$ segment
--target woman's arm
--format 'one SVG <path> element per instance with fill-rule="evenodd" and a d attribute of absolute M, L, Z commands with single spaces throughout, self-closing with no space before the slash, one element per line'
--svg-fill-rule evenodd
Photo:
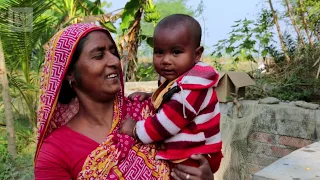
<path fill-rule="evenodd" d="M 56 179 L 64 180 L 68 180 L 72 179 L 72 177 L 68 171 L 67 169 L 67 165 L 63 159 L 61 158 L 63 157 L 61 153 L 58 153 L 57 148 L 54 146 L 49 145 L 51 144 L 43 144 L 39 153 L 35 166 L 35 179 L 38 180 L 58 180 Z"/>

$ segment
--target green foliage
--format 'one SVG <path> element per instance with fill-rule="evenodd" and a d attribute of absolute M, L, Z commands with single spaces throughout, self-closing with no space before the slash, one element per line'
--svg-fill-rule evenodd
<path fill-rule="evenodd" d="M 14 159 L 10 156 L 6 150 L 0 149 L 1 156 L 0 159 L 0 179 L 17 179 L 21 180 L 26 179 L 34 179 L 33 174 L 33 155 L 31 154 L 21 154 L 19 155 Z"/>
<path fill-rule="evenodd" d="M 313 67 L 313 66 L 316 61 L 320 56 L 320 46 L 318 45 L 312 48 L 308 46 L 297 48 L 297 41 L 293 40 L 290 34 L 285 33 L 284 39 L 285 43 L 288 48 L 288 53 L 293 62 L 286 64 L 284 60 L 284 56 L 282 52 L 274 47 L 270 47 L 270 53 L 273 57 L 277 66 L 274 68 L 275 72 L 265 78 L 276 86 L 273 89 L 270 93 L 271 96 L 277 97 L 283 100 L 290 100 L 319 101 L 320 99 L 319 90 L 320 84 L 320 80 L 315 78 L 316 76 L 317 68 Z"/>
<path fill-rule="evenodd" d="M 140 35 L 140 37 L 141 41 L 145 41 L 150 47 L 153 47 L 153 37 L 148 36 L 144 35 Z"/>
<path fill-rule="evenodd" d="M 186 5 L 186 0 L 157 0 L 155 3 L 156 9 L 160 16 L 159 18 L 160 20 L 170 15 L 178 13 L 185 14 L 187 14 L 191 16 L 194 16 L 196 12 Z M 149 22 L 145 20 L 143 20 L 142 23 L 142 34 L 149 36 L 152 36 L 153 34 L 154 28 L 154 24 Z"/>
<path fill-rule="evenodd" d="M 24 21 L 19 22 L 11 16 L 8 16 L 0 20 L 1 41 L 3 41 L 4 53 L 8 70 L 8 76 L 11 92 L 14 92 L 13 99 L 19 99 L 19 104 L 25 105 L 30 122 L 31 125 L 36 126 L 36 106 L 38 98 L 38 94 L 37 93 L 39 85 L 38 83 L 40 79 L 38 75 L 43 62 L 45 53 L 44 54 L 43 44 L 48 41 L 52 34 L 53 30 L 51 24 L 54 18 L 45 16 L 44 14 L 48 9 L 52 7 L 52 2 L 48 1 L 41 3 L 24 0 L 13 1 L 15 0 L 6 0 L 0 7 L 0 9 L 7 12 L 16 13 L 18 12 L 11 12 L 11 7 L 28 7 L 32 8 L 32 12 L 27 13 L 23 18 L 33 16 L 31 21 L 32 29 L 28 29 L 29 24 Z M 17 30 L 13 28 L 17 26 L 20 25 L 21 28 Z M 15 22 L 16 24 L 10 23 Z"/>
<path fill-rule="evenodd" d="M 153 35 L 154 29 L 157 22 L 167 16 L 178 13 L 182 14 L 186 14 L 192 16 L 199 14 L 198 11 L 201 9 L 194 10 L 186 5 L 187 0 L 156 0 L 154 4 L 156 10 L 155 14 L 159 14 L 161 16 L 158 18 L 157 15 L 153 15 L 158 19 L 156 21 L 149 22 L 148 20 L 144 18 L 141 22 L 141 30 L 142 30 L 141 34 L 148 37 L 152 37 Z M 142 56 L 149 56 L 151 55 L 153 51 L 151 47 L 149 47 L 149 43 L 145 41 L 141 41 L 141 45 L 140 49 Z"/>
<path fill-rule="evenodd" d="M 287 48 L 288 56 L 289 54 L 290 59 L 294 59 L 296 54 L 299 50 L 296 45 L 297 45 L 298 42 L 294 40 L 292 36 L 287 32 L 285 32 L 283 37 L 284 43 Z M 282 63 L 285 61 L 285 57 L 283 51 L 278 49 L 275 44 L 270 44 L 270 45 L 266 47 L 266 50 L 270 55 L 276 63 Z"/>
<path fill-rule="evenodd" d="M 71 24 L 72 23 L 77 23 L 77 18 L 78 18 L 91 15 L 95 15 L 104 14 L 102 7 L 110 7 L 112 3 L 102 2 L 102 4 L 100 0 L 90 1 L 92 0 L 81 0 L 83 1 L 75 0 L 54 0 L 53 2 L 54 6 L 44 13 L 46 14 L 44 15 L 55 18 L 54 19 L 54 26 L 59 27 L 64 27 Z M 60 28 L 56 28 L 57 31 Z"/>
<path fill-rule="evenodd" d="M 1 151 L 2 157 L 1 155 L 0 162 L 1 162 L 0 167 L 0 179 L 17 179 L 19 175 L 19 173 L 16 166 L 15 165 L 14 161 L 12 159 L 5 150 L 3 151 Z"/>
<path fill-rule="evenodd" d="M 157 80 L 158 76 L 158 75 L 155 70 L 153 65 L 151 64 L 144 64 L 140 63 L 138 66 L 137 77 L 138 81 L 148 81 Z"/>
<path fill-rule="evenodd" d="M 30 67 L 32 59 L 32 55 L 33 49 L 40 40 L 43 33 L 43 29 L 48 26 L 49 23 L 52 22 L 52 18 L 48 17 L 43 17 L 42 14 L 52 6 L 52 2 L 47 2 L 41 3 L 24 0 L 15 1 L 11 0 L 7 0 L 0 6 L 0 10 L 6 12 L 17 13 L 10 10 L 11 7 L 29 7 L 33 9 L 25 15 L 21 17 L 23 20 L 19 22 L 17 20 L 14 16 L 8 16 L 0 20 L 0 25 L 1 39 L 3 43 L 3 47 L 10 47 L 13 49 L 4 48 L 7 61 L 15 63 L 11 64 L 18 64 L 15 66 L 21 68 L 24 74 L 26 81 L 29 82 L 30 80 L 29 72 L 31 71 Z M 25 19 L 30 18 L 32 15 L 32 30 L 28 29 L 29 24 L 26 24 Z M 21 28 L 18 30 L 13 29 L 17 26 Z M 8 53 L 12 56 L 7 56 Z"/>
<path fill-rule="evenodd" d="M 156 7 L 152 2 L 152 0 L 148 0 L 146 5 L 144 5 L 144 18 L 145 22 L 149 23 L 153 23 L 154 28 L 156 24 L 160 18 L 160 14 L 156 8 Z"/>
<path fill-rule="evenodd" d="M 227 39 L 220 40 L 218 43 L 214 45 L 215 49 L 212 55 L 218 58 L 222 57 L 222 54 L 230 55 L 233 59 L 233 62 L 236 63 L 240 61 L 240 60 L 255 61 L 254 57 L 254 53 L 255 53 L 259 52 L 255 49 L 256 41 L 253 36 L 253 30 L 251 26 L 253 25 L 254 21 L 253 21 L 245 19 L 243 20 L 235 21 L 236 24 L 231 27 L 235 28 L 229 33 L 231 36 Z"/>
<path fill-rule="evenodd" d="M 153 27 L 155 27 L 160 18 L 160 14 L 156 7 L 152 2 L 152 0 L 148 0 L 146 4 L 143 6 L 144 12 L 144 21 L 148 23 L 152 23 L 153 25 Z M 148 44 L 152 49 L 153 47 L 153 37 L 149 35 L 144 35 L 142 34 L 141 33 L 139 42 L 143 42 Z"/>
<path fill-rule="evenodd" d="M 274 24 L 272 14 L 271 12 L 265 9 L 262 9 L 260 14 L 254 26 L 255 26 L 255 29 L 253 30 L 256 35 L 255 36 L 259 43 L 259 47 L 263 48 L 262 49 L 260 53 L 260 54 L 262 57 L 266 57 L 268 54 L 267 48 L 271 41 L 273 37 L 273 34 L 271 30 Z"/>
<path fill-rule="evenodd" d="M 122 21 L 120 26 L 123 34 L 126 30 L 128 30 L 131 25 L 135 19 L 135 17 L 136 13 L 141 6 L 142 0 L 131 0 L 125 5 L 124 10 L 122 16 Z"/>
<path fill-rule="evenodd" d="M 308 26 L 312 32 L 319 33 L 314 35 L 320 37 L 319 31 L 320 33 L 320 18 L 319 20 L 320 12 L 320 1 L 318 0 L 304 0 L 302 6 L 302 7 L 297 6 L 295 10 L 298 14 L 302 12 L 306 13 L 307 17 L 306 16 L 307 20 Z"/>
<path fill-rule="evenodd" d="M 109 21 L 110 22 L 103 23 L 102 25 L 106 28 L 112 33 L 117 33 L 117 30 L 113 23 Z"/>
<path fill-rule="evenodd" d="M 17 147 L 18 156 L 13 159 L 9 154 L 7 150 L 7 144 L 6 133 L 4 127 L 0 127 L 0 155 L 1 153 L 0 160 L 0 179 L 33 179 L 33 162 L 34 146 L 30 146 L 34 144 L 34 139 L 32 135 L 32 130 L 26 117 L 22 117 L 15 120 Z"/>
<path fill-rule="evenodd" d="M 213 58 L 212 63 L 213 61 L 213 66 L 216 70 L 221 71 L 223 70 L 223 65 L 218 61 L 219 59 L 214 57 Z"/>
<path fill-rule="evenodd" d="M 229 38 L 218 41 L 218 43 L 214 45 L 214 50 L 212 56 L 219 58 L 225 55 L 232 57 L 233 63 L 237 63 L 240 61 L 249 61 L 256 62 L 254 57 L 257 55 L 261 55 L 262 57 L 266 57 L 268 53 L 267 48 L 273 36 L 270 29 L 273 25 L 272 20 L 272 14 L 266 10 L 262 10 L 262 11 L 257 20 L 253 21 L 247 19 L 235 21 L 235 25 L 232 26 L 232 31 L 228 34 L 230 34 Z M 257 50 L 257 46 L 260 46 L 259 50 Z"/>

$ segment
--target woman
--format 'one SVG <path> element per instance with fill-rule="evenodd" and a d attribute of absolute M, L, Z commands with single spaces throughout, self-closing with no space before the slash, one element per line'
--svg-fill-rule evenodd
<path fill-rule="evenodd" d="M 35 179 L 151 179 L 189 179 L 214 179 L 206 158 L 199 156 L 191 157 L 199 161 L 201 167 L 178 166 L 170 171 L 168 164 L 164 161 L 154 160 L 156 145 L 144 145 L 135 142 L 134 138 L 118 133 L 120 123 L 124 116 L 129 115 L 138 120 L 152 112 L 148 102 L 141 103 L 137 100 L 132 102 L 124 98 L 123 90 L 124 88 L 119 55 L 114 42 L 108 31 L 92 24 L 74 24 L 60 31 L 51 39 L 47 52 L 41 80 L 40 93 L 40 101 L 38 115 L 38 143 L 35 158 Z"/>

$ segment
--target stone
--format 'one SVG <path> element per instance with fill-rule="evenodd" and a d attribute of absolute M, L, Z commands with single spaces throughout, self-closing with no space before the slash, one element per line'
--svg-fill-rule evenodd
<path fill-rule="evenodd" d="M 295 106 L 295 102 L 289 102 L 288 105 L 293 106 Z"/>
<path fill-rule="evenodd" d="M 274 97 L 266 97 L 268 98 L 261 99 L 259 102 L 259 104 L 279 104 L 280 102 L 280 100 Z"/>
<path fill-rule="evenodd" d="M 307 109 L 315 110 L 319 108 L 320 105 L 311 103 L 308 103 L 304 101 L 296 101 L 294 104 L 299 107 L 301 107 Z"/>
<path fill-rule="evenodd" d="M 253 175 L 253 180 L 291 180 L 295 179 L 308 180 L 320 180 L 320 161 L 319 163 L 320 155 L 320 142 L 318 142 L 295 151 L 288 155 L 280 159 Z"/>
<path fill-rule="evenodd" d="M 252 120 L 252 127 L 254 131 L 262 132 L 267 133 L 279 135 L 295 137 L 300 138 L 314 140 L 314 134 L 315 130 L 316 122 L 315 112 L 318 112 L 318 110 L 315 111 L 286 105 L 272 105 L 259 104 L 253 113 Z"/>

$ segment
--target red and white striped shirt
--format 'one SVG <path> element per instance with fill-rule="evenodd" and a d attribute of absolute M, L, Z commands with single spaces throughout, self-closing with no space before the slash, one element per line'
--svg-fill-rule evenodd
<path fill-rule="evenodd" d="M 155 116 L 137 122 L 137 134 L 140 140 L 146 144 L 153 142 L 164 141 L 165 150 L 159 150 L 156 159 L 175 160 L 188 158 L 194 154 L 207 154 L 221 152 L 222 144 L 221 139 L 221 135 L 219 126 L 220 122 L 220 112 L 219 105 L 215 88 L 218 84 L 219 76 L 216 70 L 210 66 L 202 62 L 199 62 L 190 70 L 182 76 L 177 79 L 174 85 L 179 86 L 181 91 L 174 93 L 170 100 L 163 103 Z"/>

